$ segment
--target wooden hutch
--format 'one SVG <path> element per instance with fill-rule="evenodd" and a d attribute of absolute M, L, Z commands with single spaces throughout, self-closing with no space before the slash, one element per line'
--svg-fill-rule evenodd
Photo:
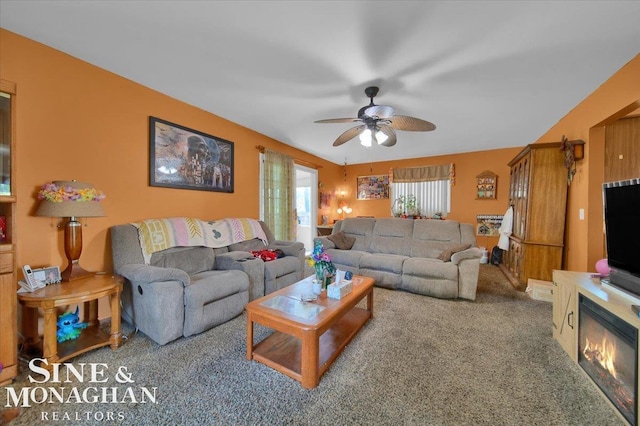
<path fill-rule="evenodd" d="M 2 366 L 0 373 L 0 386 L 10 384 L 18 372 L 17 345 L 17 282 L 15 262 L 15 208 L 16 203 L 15 158 L 15 104 L 16 84 L 0 79 L 0 224 L 0 278 L 0 362 Z"/>
<path fill-rule="evenodd" d="M 539 143 L 526 146 L 510 163 L 510 185 L 509 192 L 510 204 L 513 208 L 513 228 L 509 243 L 509 250 L 503 253 L 503 262 L 500 266 L 507 277 L 518 290 L 525 290 L 529 279 L 552 281 L 552 271 L 562 269 L 566 209 L 568 186 L 568 171 L 564 164 L 564 153 L 561 149 L 561 143 Z"/>

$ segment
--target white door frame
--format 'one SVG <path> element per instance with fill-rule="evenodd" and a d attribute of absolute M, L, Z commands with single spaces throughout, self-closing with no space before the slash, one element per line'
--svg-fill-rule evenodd
<path fill-rule="evenodd" d="M 303 165 L 295 164 L 295 169 L 303 171 L 311 175 L 310 182 L 311 191 L 310 198 L 311 196 L 310 205 L 310 217 L 312 237 L 313 236 L 317 235 L 318 213 L 318 173 L 317 169 L 304 166 Z"/>

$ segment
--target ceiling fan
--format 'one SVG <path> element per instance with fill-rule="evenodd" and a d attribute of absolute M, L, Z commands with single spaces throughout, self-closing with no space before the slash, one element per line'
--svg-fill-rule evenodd
<path fill-rule="evenodd" d="M 370 147 L 374 141 L 380 145 L 390 147 L 396 144 L 397 139 L 395 130 L 412 131 L 430 131 L 435 130 L 436 126 L 434 124 L 424 120 L 412 117 L 399 115 L 395 115 L 395 109 L 387 105 L 374 105 L 373 98 L 378 94 L 379 88 L 375 86 L 370 86 L 365 89 L 365 95 L 370 98 L 370 104 L 363 107 L 359 110 L 357 118 L 344 118 L 317 120 L 315 123 L 346 123 L 353 122 L 362 124 L 348 130 L 343 133 L 334 141 L 333 146 L 339 146 L 358 136 L 363 146 Z"/>

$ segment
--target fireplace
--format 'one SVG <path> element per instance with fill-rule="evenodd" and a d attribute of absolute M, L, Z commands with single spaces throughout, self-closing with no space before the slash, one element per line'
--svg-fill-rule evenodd
<path fill-rule="evenodd" d="M 637 424 L 637 369 L 638 329 L 628 323 L 586 297 L 580 293 L 579 298 L 578 357 L 578 363 L 632 426 Z"/>

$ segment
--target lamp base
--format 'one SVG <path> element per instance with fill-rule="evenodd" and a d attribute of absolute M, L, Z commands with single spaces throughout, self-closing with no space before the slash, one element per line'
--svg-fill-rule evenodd
<path fill-rule="evenodd" d="M 77 260 L 70 262 L 67 267 L 61 274 L 61 279 L 63 282 L 67 282 L 89 277 L 96 275 L 96 273 L 87 271 L 79 265 Z"/>

